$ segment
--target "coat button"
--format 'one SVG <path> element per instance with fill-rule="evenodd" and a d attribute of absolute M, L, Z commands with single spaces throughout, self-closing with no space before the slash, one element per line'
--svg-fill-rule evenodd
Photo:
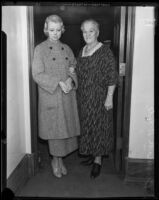
<path fill-rule="evenodd" d="M 66 60 L 68 60 L 68 57 L 65 57 Z"/>
<path fill-rule="evenodd" d="M 56 60 L 56 58 L 53 58 L 53 60 Z"/>
<path fill-rule="evenodd" d="M 64 47 L 60 48 L 63 50 L 64 50 Z"/>
<path fill-rule="evenodd" d="M 52 49 L 52 47 L 48 47 L 51 49 Z"/>

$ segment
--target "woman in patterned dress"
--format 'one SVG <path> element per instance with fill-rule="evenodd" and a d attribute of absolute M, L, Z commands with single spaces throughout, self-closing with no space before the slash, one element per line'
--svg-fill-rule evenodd
<path fill-rule="evenodd" d="M 90 176 L 93 178 L 99 176 L 101 170 L 102 162 L 102 157 L 109 154 L 113 149 L 113 144 L 114 140 L 113 133 L 113 96 L 117 81 L 118 77 L 115 67 L 115 62 L 113 54 L 108 45 L 102 43 L 98 41 L 99 29 L 99 24 L 93 19 L 83 21 L 81 28 L 86 45 L 82 49 L 79 54 L 77 61 L 77 65 L 76 69 L 78 81 L 77 98 L 78 104 L 78 108 L 81 128 L 81 132 L 79 146 L 79 152 L 80 154 L 93 157 L 93 165 Z"/>
<path fill-rule="evenodd" d="M 33 78 L 38 85 L 39 99 L 38 105 L 39 133 L 40 138 L 48 141 L 50 154 L 53 156 L 51 163 L 54 175 L 59 178 L 67 174 L 67 170 L 62 158 L 72 152 L 78 149 L 77 137 L 80 133 L 80 129 L 79 122 L 76 99 L 77 79 L 75 72 L 76 62 L 75 58 L 72 51 L 68 45 L 64 44 L 59 40 L 61 35 L 64 31 L 64 27 L 62 19 L 56 15 L 52 15 L 47 17 L 44 25 L 44 34 L 49 37 L 43 42 L 36 46 L 34 54 L 32 69 Z"/>

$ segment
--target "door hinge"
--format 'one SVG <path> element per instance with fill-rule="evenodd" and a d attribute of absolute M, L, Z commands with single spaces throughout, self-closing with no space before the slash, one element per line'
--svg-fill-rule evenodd
<path fill-rule="evenodd" d="M 121 76 L 125 76 L 125 73 L 126 63 L 120 63 L 119 66 L 119 75 Z"/>

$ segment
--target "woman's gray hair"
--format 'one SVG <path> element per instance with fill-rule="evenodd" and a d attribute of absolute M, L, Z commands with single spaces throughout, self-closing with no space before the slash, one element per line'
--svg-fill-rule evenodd
<path fill-rule="evenodd" d="M 61 29 L 63 34 L 65 30 L 63 22 L 63 20 L 61 19 L 62 18 L 57 15 L 51 15 L 47 17 L 45 21 L 44 28 L 44 32 L 47 37 L 48 35 L 48 22 L 60 23 L 61 25 Z"/>
<path fill-rule="evenodd" d="M 84 21 L 83 21 L 81 25 L 81 29 L 83 32 L 84 24 L 91 22 L 89 23 L 92 23 L 95 27 L 98 32 L 100 27 L 100 26 L 98 22 L 93 19 L 88 19 Z"/>

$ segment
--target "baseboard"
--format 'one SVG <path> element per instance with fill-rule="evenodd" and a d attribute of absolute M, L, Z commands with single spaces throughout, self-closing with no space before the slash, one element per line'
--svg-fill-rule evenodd
<path fill-rule="evenodd" d="M 15 194 L 20 188 L 21 186 L 22 188 L 24 184 L 25 184 L 27 180 L 33 176 L 35 172 L 34 171 L 34 154 L 26 154 L 18 165 L 14 170 L 7 180 L 7 188 L 11 189 Z"/>
<path fill-rule="evenodd" d="M 126 161 L 126 170 L 125 179 L 125 183 L 130 184 L 139 184 L 145 186 L 143 187 L 147 187 L 147 186 L 150 182 L 154 181 L 154 160 L 152 159 L 138 159 L 128 158 Z"/>

